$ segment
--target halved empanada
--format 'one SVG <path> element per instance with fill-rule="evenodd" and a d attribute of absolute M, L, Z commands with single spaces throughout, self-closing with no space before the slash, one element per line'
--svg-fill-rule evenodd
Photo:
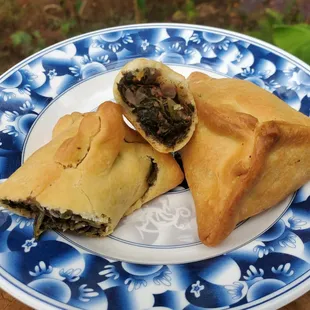
<path fill-rule="evenodd" d="M 197 115 L 193 98 L 188 88 L 187 82 L 185 78 L 160 62 L 141 58 L 133 60 L 123 67 L 121 71 L 116 77 L 114 85 L 114 95 L 117 102 L 123 106 L 125 115 L 138 131 L 154 148 L 160 152 L 166 153 L 176 151 L 182 148 L 190 139 L 194 131 L 197 120 Z"/>
<path fill-rule="evenodd" d="M 226 238 L 240 221 L 268 209 L 296 190 L 310 179 L 310 119 L 304 115 L 294 110 L 274 95 L 249 82 L 233 79 L 213 79 L 203 73 L 194 72 L 188 79 L 190 89 L 195 99 L 199 121 L 194 134 L 191 140 L 182 151 L 182 158 L 187 180 L 195 201 L 200 240 L 207 245 L 214 246 Z"/>
<path fill-rule="evenodd" d="M 106 102 L 99 107 L 98 111 L 84 114 L 76 113 L 67 115 L 60 119 L 54 129 L 52 140 L 33 154 L 7 181 L 0 185 L 0 198 L 1 204 L 16 213 L 29 217 L 35 217 L 35 237 L 39 236 L 42 232 L 48 229 L 59 229 L 65 231 L 70 231 L 91 236 L 103 236 L 111 233 L 125 213 L 130 213 L 146 202 L 178 185 L 183 179 L 183 174 L 178 165 L 171 155 L 158 153 L 154 150 L 136 133 L 131 131 L 123 122 L 121 107 L 111 102 Z"/>

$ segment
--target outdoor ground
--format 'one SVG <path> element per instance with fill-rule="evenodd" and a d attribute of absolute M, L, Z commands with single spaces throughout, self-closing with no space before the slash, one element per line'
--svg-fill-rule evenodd
<path fill-rule="evenodd" d="M 0 74 L 27 56 L 47 46 L 72 36 L 90 31 L 113 26 L 143 22 L 181 22 L 215 26 L 250 34 L 276 44 L 278 40 L 274 36 L 273 30 L 277 25 L 286 26 L 299 24 L 303 25 L 310 22 L 310 0 L 212 0 L 208 1 L 178 0 L 73 0 L 0 0 Z M 310 51 L 310 26 L 307 34 L 299 34 L 303 39 L 307 38 L 308 48 L 302 48 L 302 51 L 292 52 L 307 61 L 302 54 L 308 55 Z M 294 30 L 292 36 L 296 37 Z M 289 33 L 293 32 L 289 29 Z"/>

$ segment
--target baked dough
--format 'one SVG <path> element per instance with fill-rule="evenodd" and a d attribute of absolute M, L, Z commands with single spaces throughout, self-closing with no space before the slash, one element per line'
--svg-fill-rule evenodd
<path fill-rule="evenodd" d="M 114 96 L 117 102 L 122 105 L 125 115 L 143 137 L 159 152 L 167 153 L 179 150 L 188 142 L 194 131 L 197 118 L 194 100 L 188 88 L 187 82 L 185 78 L 160 62 L 141 58 L 132 61 L 125 65 L 115 79 L 114 88 Z"/>
<path fill-rule="evenodd" d="M 76 113 L 65 116 L 59 120 L 54 129 L 52 140 L 33 154 L 7 181 L 0 185 L 0 200 L 3 205 L 14 212 L 27 217 L 35 217 L 35 237 L 39 236 L 44 230 L 51 229 L 69 230 L 90 236 L 103 236 L 111 233 L 125 213 L 129 214 L 146 202 L 178 185 L 183 179 L 183 173 L 171 155 L 158 153 L 136 133 L 127 127 L 123 121 L 121 107 L 111 102 L 106 102 L 99 107 L 97 111 L 84 114 Z"/>
<path fill-rule="evenodd" d="M 270 208 L 295 191 L 310 179 L 310 119 L 292 108 L 274 95 L 249 82 L 235 79 L 214 79 L 202 73 L 194 72 L 188 78 L 189 87 L 194 97 L 198 113 L 199 122 L 192 139 L 182 151 L 182 157 L 186 178 L 194 198 L 196 208 L 199 236 L 202 242 L 209 246 L 215 246 L 225 239 L 234 229 L 237 223 Z"/>

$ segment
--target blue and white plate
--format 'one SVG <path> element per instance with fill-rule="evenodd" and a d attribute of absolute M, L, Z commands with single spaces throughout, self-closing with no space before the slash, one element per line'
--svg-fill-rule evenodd
<path fill-rule="evenodd" d="M 305 293 L 310 286 L 310 183 L 275 207 L 240 224 L 223 244 L 215 248 L 208 248 L 199 243 L 192 196 L 186 187 L 179 187 L 149 203 L 143 208 L 123 220 L 111 236 L 103 239 L 91 239 L 52 231 L 44 234 L 38 242 L 33 239 L 32 221 L 15 215 L 4 209 L 0 210 L 0 286 L 30 306 L 40 309 L 96 309 L 123 310 L 153 309 L 162 310 L 175 309 L 196 310 L 204 308 L 213 309 L 275 309 L 282 306 Z M 99 104 L 106 100 L 113 100 L 112 88 L 114 77 L 125 63 L 137 57 L 146 57 L 161 61 L 186 76 L 193 71 L 203 71 L 217 78 L 230 77 L 248 80 L 273 93 L 295 109 L 309 116 L 310 110 L 310 68 L 299 60 L 275 47 L 250 37 L 219 29 L 189 25 L 165 24 L 146 24 L 106 29 L 75 37 L 48 48 L 26 59 L 0 77 L 0 179 L 5 180 L 38 148 L 50 140 L 52 129 L 59 117 L 74 111 L 84 112 L 96 109 Z"/>

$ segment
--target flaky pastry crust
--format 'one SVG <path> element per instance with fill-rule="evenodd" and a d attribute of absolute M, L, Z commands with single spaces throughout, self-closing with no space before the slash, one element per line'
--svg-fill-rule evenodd
<path fill-rule="evenodd" d="M 214 79 L 202 73 L 194 72 L 188 77 L 189 87 L 195 99 L 198 114 L 199 122 L 192 138 L 182 151 L 182 157 L 186 178 L 194 198 L 196 208 L 199 236 L 202 242 L 209 246 L 215 246 L 224 240 L 232 231 L 239 222 L 263 211 L 273 206 L 310 180 L 310 119 L 304 115 L 294 110 L 274 95 L 249 82 L 235 79 Z"/>
<path fill-rule="evenodd" d="M 127 127 L 123 120 L 121 107 L 111 102 L 104 102 L 97 111 L 83 114 L 75 113 L 62 117 L 54 127 L 52 140 L 29 157 L 26 161 L 7 181 L 0 185 L 0 199 L 3 205 L 15 212 L 24 216 L 37 218 L 39 210 L 47 214 L 51 226 L 66 219 L 69 211 L 68 224 L 62 222 L 64 227 L 69 230 L 73 230 L 78 227 L 84 232 L 85 221 L 95 227 L 84 234 L 92 236 L 106 235 L 111 233 L 125 213 L 130 213 L 139 208 L 146 202 L 178 185 L 183 179 L 183 173 L 171 155 L 158 153 L 137 133 Z M 150 173 L 155 173 L 150 182 Z"/>

